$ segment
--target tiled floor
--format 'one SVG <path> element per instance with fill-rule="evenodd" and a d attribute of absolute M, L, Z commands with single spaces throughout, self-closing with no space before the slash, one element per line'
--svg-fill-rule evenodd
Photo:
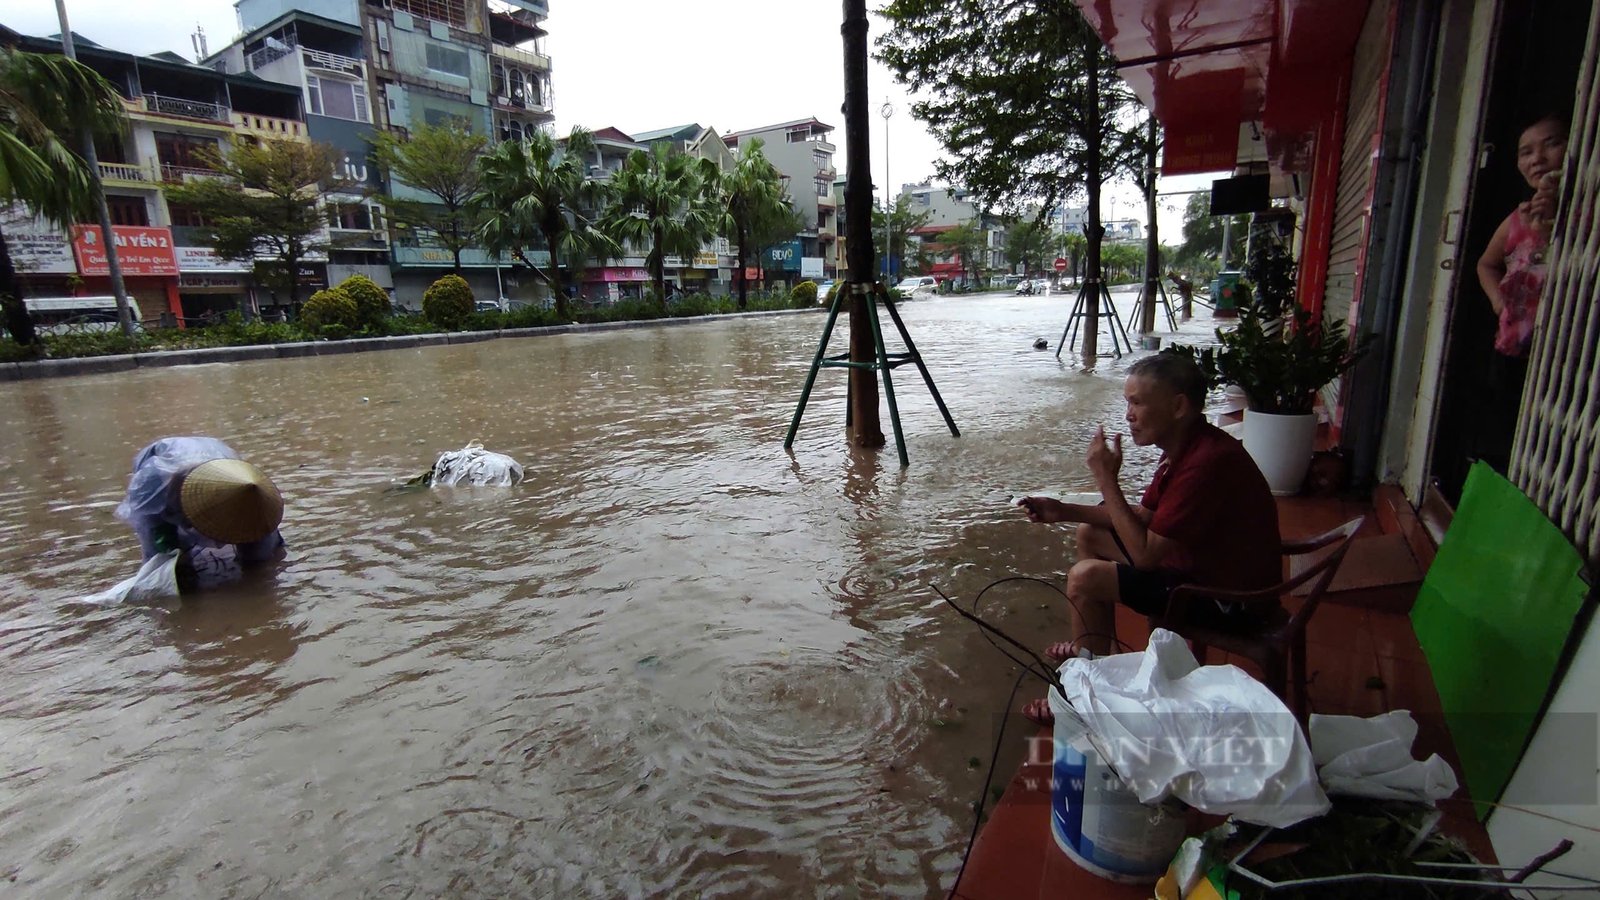
<path fill-rule="evenodd" d="M 1313 712 L 1368 716 L 1395 709 L 1409 709 L 1420 726 L 1414 754 L 1419 759 L 1436 752 L 1458 769 L 1430 674 L 1406 615 L 1325 602 L 1317 611 L 1308 631 L 1308 691 Z M 1049 832 L 1049 765 L 1022 765 L 982 829 L 962 881 L 952 896 L 980 900 L 1041 897 L 1142 898 L 1150 896 L 1150 888 L 1116 885 L 1080 870 L 1057 849 Z M 1324 531 L 1371 510 L 1365 504 L 1329 499 L 1280 499 L 1280 525 L 1285 537 L 1301 537 Z M 1463 793 L 1444 803 L 1446 831 L 1462 839 L 1481 860 L 1494 859 L 1485 831 L 1477 824 Z M 1118 609 L 1118 636 L 1140 650 L 1149 636 L 1144 617 Z M 1253 666 L 1237 658 L 1214 653 L 1209 663 L 1229 662 L 1251 671 Z M 1378 533 L 1378 522 L 1370 518 L 1364 532 Z"/>

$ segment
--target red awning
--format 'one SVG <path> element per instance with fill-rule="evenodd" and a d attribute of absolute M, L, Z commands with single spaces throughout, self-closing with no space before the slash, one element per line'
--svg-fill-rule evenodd
<path fill-rule="evenodd" d="M 1367 0 L 1075 0 L 1090 24 L 1120 64 L 1119 72 L 1167 131 L 1163 167 L 1164 174 L 1230 171 L 1237 160 L 1239 125 L 1261 120 L 1273 162 L 1293 167 L 1328 105 L 1337 65 L 1346 69 L 1367 10 Z"/>

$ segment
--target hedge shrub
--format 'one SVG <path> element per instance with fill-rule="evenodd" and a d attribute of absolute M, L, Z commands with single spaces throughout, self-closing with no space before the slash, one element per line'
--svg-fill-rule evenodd
<path fill-rule="evenodd" d="M 818 286 L 814 281 L 806 280 L 795 285 L 791 292 L 791 305 L 795 308 L 809 308 L 817 305 Z"/>
<path fill-rule="evenodd" d="M 359 274 L 348 277 L 339 284 L 338 289 L 346 294 L 356 305 L 358 326 L 376 329 L 380 328 L 384 319 L 390 315 L 390 300 L 387 292 L 370 278 Z"/>
<path fill-rule="evenodd" d="M 331 337 L 344 336 L 358 327 L 359 318 L 355 302 L 338 287 L 315 292 L 302 306 L 298 319 L 302 327 L 310 334 Z M 330 326 L 337 326 L 330 334 L 322 334 Z"/>
<path fill-rule="evenodd" d="M 453 274 L 440 277 L 425 291 L 422 304 L 423 316 L 435 326 L 449 330 L 459 329 L 474 311 L 474 300 L 469 286 L 463 278 Z"/>

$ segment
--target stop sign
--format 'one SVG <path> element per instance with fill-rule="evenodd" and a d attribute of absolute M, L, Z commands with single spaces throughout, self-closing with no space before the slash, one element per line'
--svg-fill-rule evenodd
<path fill-rule="evenodd" d="M 1066 271 L 1069 262 L 1064 258 L 1058 256 L 1054 261 L 1054 269 L 1057 273 Z"/>

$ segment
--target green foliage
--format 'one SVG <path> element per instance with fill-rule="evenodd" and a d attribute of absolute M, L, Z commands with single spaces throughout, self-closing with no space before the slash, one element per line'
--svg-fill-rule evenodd
<path fill-rule="evenodd" d="M 818 285 L 813 281 L 808 280 L 798 283 L 791 291 L 791 305 L 795 308 L 809 308 L 817 305 Z"/>
<path fill-rule="evenodd" d="M 425 291 L 422 304 L 423 315 L 431 323 L 447 330 L 458 330 L 474 312 L 474 300 L 469 286 L 464 279 L 456 275 L 446 275 L 437 280 Z"/>
<path fill-rule="evenodd" d="M 958 258 L 970 284 L 982 284 L 983 274 L 987 269 L 988 245 L 988 237 L 980 222 L 975 220 L 961 223 L 941 235 L 939 241 L 951 253 Z"/>
<path fill-rule="evenodd" d="M 123 102 L 111 84 L 88 67 L 58 55 L 20 52 L 0 47 L 0 207 L 19 202 L 27 211 L 59 226 L 92 219 L 96 189 L 89 167 L 73 148 L 78 146 L 82 129 L 97 137 L 117 135 L 126 127 Z M 15 341 L 32 346 L 39 340 L 9 265 L 0 281 L 0 319 Z M 123 306 L 124 322 L 132 321 L 128 309 Z M 6 239 L 0 234 L 0 249 Z"/>
<path fill-rule="evenodd" d="M 721 199 L 725 214 L 721 224 L 725 235 L 737 246 L 737 270 L 742 273 L 748 264 L 751 253 L 764 244 L 788 238 L 799 231 L 797 216 L 793 213 L 782 176 L 762 152 L 763 142 L 757 139 L 743 148 L 734 169 L 720 178 Z M 748 285 L 741 276 L 739 280 L 739 304 L 742 309 L 748 303 Z"/>
<path fill-rule="evenodd" d="M 460 251 L 477 245 L 476 211 L 471 202 L 479 192 L 480 172 L 478 161 L 489 144 L 486 137 L 472 133 L 460 119 L 436 126 L 426 125 L 412 129 L 404 138 L 393 132 L 377 131 L 373 138 L 374 157 L 381 171 L 394 182 L 400 182 L 429 197 L 428 203 L 386 195 L 381 198 L 393 223 L 406 229 L 423 231 L 455 257 L 458 271 Z"/>
<path fill-rule="evenodd" d="M 1353 366 L 1369 345 L 1370 337 L 1363 337 L 1352 349 L 1341 321 L 1316 319 L 1309 310 L 1296 306 L 1290 323 L 1267 319 L 1253 305 L 1242 306 L 1237 326 L 1231 330 L 1216 329 L 1217 346 L 1200 348 L 1188 345 L 1174 345 L 1164 352 L 1181 353 L 1195 360 L 1208 379 L 1209 386 L 1236 385 L 1244 391 L 1251 410 L 1270 414 L 1293 415 L 1313 412 L 1316 393 Z"/>
<path fill-rule="evenodd" d="M 298 320 L 306 333 L 330 338 L 345 337 L 359 325 L 360 319 L 357 305 L 353 299 L 340 288 L 336 287 L 315 292 L 301 307 Z"/>
<path fill-rule="evenodd" d="M 1123 243 L 1112 243 L 1103 246 L 1101 259 L 1103 276 L 1110 284 L 1142 280 L 1145 252 L 1143 246 Z"/>
<path fill-rule="evenodd" d="M 357 313 L 356 320 L 358 326 L 372 330 L 380 330 L 383 321 L 391 314 L 391 304 L 387 292 L 366 275 L 351 275 L 336 287 L 354 302 Z"/>
<path fill-rule="evenodd" d="M 890 0 L 880 12 L 891 27 L 877 40 L 877 56 L 917 98 L 911 113 L 927 125 L 946 151 L 936 168 L 940 178 L 974 192 L 988 208 L 1017 215 L 1026 204 L 1041 203 L 1047 210 L 1098 187 L 1104 176 L 1131 171 L 1138 165 L 1136 100 L 1116 73 L 1116 63 L 1074 5 L 1063 3 L 907 0 Z M 1099 101 L 1091 109 L 1089 89 L 1092 74 Z"/>
<path fill-rule="evenodd" d="M 1230 266 L 1237 267 L 1243 258 L 1249 230 L 1249 217 L 1244 215 L 1211 217 L 1210 212 L 1210 192 L 1206 191 L 1190 195 L 1185 208 L 1182 229 L 1183 241 L 1176 254 L 1175 265 L 1195 273 L 1198 280 L 1210 280 L 1198 277 L 1202 271 L 1194 267 L 1198 259 L 1210 260 L 1213 278 L 1222 247 L 1225 220 L 1232 219 L 1229 229 L 1229 254 Z"/>
<path fill-rule="evenodd" d="M 506 254 L 529 268 L 549 285 L 560 321 L 572 322 L 560 264 L 564 263 L 572 273 L 581 269 L 587 257 L 603 258 L 622 255 L 620 246 L 599 228 L 596 211 L 605 209 L 611 202 L 611 185 L 588 176 L 588 162 L 596 150 L 591 132 L 575 127 L 563 144 L 540 129 L 523 141 L 503 141 L 479 160 L 480 187 L 471 204 L 482 243 L 489 252 Z M 550 265 L 536 265 L 534 253 L 540 249 L 550 252 Z"/>
<path fill-rule="evenodd" d="M 1052 236 L 1048 227 L 1037 219 L 1029 219 L 1012 225 L 1007 231 L 1005 254 L 1009 265 L 1014 268 L 1019 265 L 1023 266 L 1025 275 L 1049 270 L 1053 263 Z"/>
<path fill-rule="evenodd" d="M 324 144 L 269 140 L 258 143 L 236 137 L 225 155 L 202 150 L 199 157 L 216 171 L 216 176 L 163 187 L 169 201 L 189 207 L 210 223 L 200 232 L 200 240 L 226 259 L 255 260 L 256 277 L 269 287 L 285 291 L 292 303 L 300 297 L 297 273 L 300 261 L 311 253 L 327 250 L 323 201 L 332 194 L 350 191 L 352 184 L 340 175 L 343 152 Z"/>
<path fill-rule="evenodd" d="M 616 241 L 651 247 L 645 263 L 652 276 L 654 294 L 665 310 L 665 256 L 689 257 L 699 251 L 703 244 L 718 232 L 728 213 L 720 204 L 720 171 L 713 160 L 689 156 L 670 142 L 658 142 L 646 150 L 634 150 L 611 181 L 615 202 L 602 219 L 602 228 Z"/>
<path fill-rule="evenodd" d="M 827 305 L 831 306 L 835 300 L 838 294 L 845 282 L 836 279 L 829 289 L 826 298 Z"/>
<path fill-rule="evenodd" d="M 932 215 L 931 211 L 913 211 L 909 195 L 903 194 L 896 198 L 892 207 L 887 212 L 878 206 L 873 209 L 873 224 L 874 246 L 881 249 L 888 245 L 888 254 L 897 260 L 898 269 L 895 280 L 909 272 L 906 258 L 912 243 L 912 233 L 928 224 Z M 915 268 L 921 268 L 921 260 L 917 259 Z"/>

